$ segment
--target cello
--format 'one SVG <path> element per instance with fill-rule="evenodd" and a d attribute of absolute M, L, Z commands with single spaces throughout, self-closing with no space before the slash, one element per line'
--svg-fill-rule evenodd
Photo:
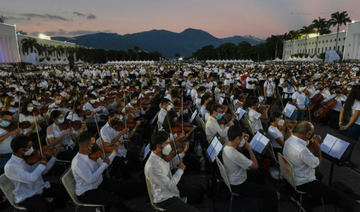
<path fill-rule="evenodd" d="M 320 92 L 316 94 L 310 99 L 310 102 L 308 106 L 308 110 L 311 112 L 315 110 L 319 104 L 323 101 L 324 98 L 322 94 Z"/>
<path fill-rule="evenodd" d="M 327 113 L 337 105 L 337 101 L 334 99 L 337 97 L 335 97 L 325 103 L 321 103 L 321 104 L 318 109 L 314 112 L 314 116 L 317 118 L 322 119 L 326 117 Z"/>

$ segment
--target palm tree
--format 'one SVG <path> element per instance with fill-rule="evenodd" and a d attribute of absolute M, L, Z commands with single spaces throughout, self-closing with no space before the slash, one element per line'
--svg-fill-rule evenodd
<path fill-rule="evenodd" d="M 136 53 L 137 59 L 138 61 L 139 59 L 139 55 L 140 47 L 139 46 L 135 46 L 134 49 Z"/>
<path fill-rule="evenodd" d="M 29 37 L 25 39 L 24 39 L 21 41 L 22 45 L 22 51 L 24 55 L 29 53 L 30 50 L 30 53 L 34 52 L 34 49 L 39 45 L 36 39 L 34 38 Z"/>
<path fill-rule="evenodd" d="M 314 29 L 315 27 L 317 36 L 316 38 L 316 42 L 315 55 L 317 55 L 318 45 L 319 34 L 321 30 L 328 27 L 328 23 L 327 23 L 326 19 L 320 17 L 317 19 L 315 19 L 312 21 L 312 25 Z"/>
<path fill-rule="evenodd" d="M 304 26 L 302 27 L 304 28 L 300 29 L 300 33 L 304 36 L 305 36 L 305 49 L 304 51 L 306 56 L 307 51 L 306 53 L 307 41 L 308 37 L 307 35 L 315 32 L 315 31 L 312 26 L 312 25 L 308 26 Z"/>
<path fill-rule="evenodd" d="M 295 30 L 291 30 L 290 32 L 289 30 L 289 35 L 291 39 L 293 44 L 292 43 L 292 48 L 291 53 L 294 54 L 295 39 L 296 40 L 300 38 L 300 32 L 297 30 L 293 31 Z"/>
<path fill-rule="evenodd" d="M 339 11 L 338 11 L 335 13 L 331 14 L 331 19 L 329 21 L 330 26 L 337 26 L 336 46 L 335 49 L 336 51 L 338 48 L 338 37 L 341 24 L 342 25 L 346 25 L 347 22 L 351 22 L 351 20 L 346 11 L 339 13 Z"/>

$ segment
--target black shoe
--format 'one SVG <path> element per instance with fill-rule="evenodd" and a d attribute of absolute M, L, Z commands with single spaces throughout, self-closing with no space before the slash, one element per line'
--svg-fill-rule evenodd
<path fill-rule="evenodd" d="M 354 168 L 352 169 L 357 168 L 358 168 L 358 166 L 352 162 L 350 161 L 346 162 L 345 161 L 345 165 L 349 167 L 350 168 Z"/>

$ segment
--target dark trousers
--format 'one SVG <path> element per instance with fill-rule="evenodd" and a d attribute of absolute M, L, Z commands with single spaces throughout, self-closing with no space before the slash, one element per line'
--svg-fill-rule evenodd
<path fill-rule="evenodd" d="M 183 202 L 182 200 L 176 197 L 174 197 L 160 203 L 157 203 L 156 205 L 170 212 L 198 212 L 200 211 L 196 208 L 195 207 Z"/>
<path fill-rule="evenodd" d="M 189 184 L 180 183 L 177 185 L 177 189 L 178 188 L 180 193 L 180 197 L 187 197 L 187 203 L 190 204 L 198 203 L 202 202 L 203 198 L 203 188 L 197 185 L 193 185 Z"/>
<path fill-rule="evenodd" d="M 126 206 L 123 201 L 123 198 L 128 197 L 133 197 L 135 193 L 139 188 L 139 184 L 135 184 L 129 181 L 121 181 L 113 179 L 105 179 L 105 177 L 103 181 L 97 189 L 90 190 L 86 192 L 82 195 L 77 197 L 82 203 L 95 204 L 105 205 L 108 209 L 113 206 L 118 211 L 124 212 L 132 210 Z"/>
<path fill-rule="evenodd" d="M 121 157 L 117 156 L 114 159 L 112 163 L 111 173 L 111 176 L 114 176 L 119 177 L 121 174 L 121 176 L 126 178 L 130 178 L 130 171 L 139 167 L 140 163 L 139 158 L 139 149 L 135 148 L 132 149 L 127 151 L 126 158 Z M 128 160 L 128 162 L 126 165 L 125 160 Z"/>
<path fill-rule="evenodd" d="M 61 160 L 72 161 L 72 160 L 75 156 L 77 153 L 76 151 L 72 150 L 69 148 L 68 150 L 64 151 L 62 151 L 58 154 L 57 159 Z"/>
<path fill-rule="evenodd" d="M 275 190 L 268 186 L 262 185 L 262 178 L 260 174 L 259 175 L 257 171 L 249 170 L 251 171 L 247 171 L 248 175 L 248 179 L 243 183 L 239 185 L 231 185 L 232 191 L 237 194 L 238 194 L 242 197 L 253 197 L 262 198 L 264 202 L 264 211 L 270 212 L 274 212 L 278 211 L 278 205 L 277 194 Z"/>
<path fill-rule="evenodd" d="M 52 183 L 50 188 L 46 189 L 43 189 L 43 194 L 41 195 L 36 195 L 32 197 L 26 199 L 22 202 L 18 204 L 23 207 L 24 207 L 28 210 L 32 211 L 49 212 L 54 211 L 55 208 L 64 209 L 69 198 L 69 196 L 63 185 L 54 183 Z M 54 198 L 52 202 L 48 202 L 45 198 L 49 198 L 48 197 Z"/>

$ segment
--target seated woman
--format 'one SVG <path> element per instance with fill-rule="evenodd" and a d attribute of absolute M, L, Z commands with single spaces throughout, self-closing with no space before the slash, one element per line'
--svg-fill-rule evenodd
<path fill-rule="evenodd" d="M 37 129 L 41 138 L 44 134 L 45 136 L 45 132 L 40 125 L 45 122 L 44 121 L 43 117 L 39 114 L 37 116 L 33 115 L 34 109 L 34 105 L 32 102 L 32 100 L 28 100 L 23 103 L 19 117 L 19 123 L 27 121 L 30 122 L 31 126 L 25 129 L 21 129 L 21 134 L 23 134 L 26 136 L 30 136 L 32 141 L 37 141 L 38 139 L 37 133 Z M 37 124 L 37 128 L 36 130 L 35 119 L 36 119 Z M 33 144 L 37 145 L 37 142 Z M 36 145 L 35 147 L 38 148 Z"/>
<path fill-rule="evenodd" d="M 274 140 L 272 140 L 272 145 L 275 153 L 277 156 L 277 152 L 278 152 L 282 153 L 282 149 L 284 145 L 285 140 L 284 139 L 284 134 L 278 129 L 285 126 L 285 122 L 283 114 L 277 111 L 273 111 L 270 117 L 270 125 L 268 129 L 268 133 L 272 138 L 273 136 Z"/>
<path fill-rule="evenodd" d="M 64 123 L 65 119 L 63 114 L 61 111 L 57 110 L 53 110 L 50 115 L 50 121 L 48 129 L 47 127 L 46 135 L 50 145 L 52 146 L 63 145 L 64 147 L 58 155 L 57 159 L 71 161 L 76 154 L 77 152 L 77 148 L 75 148 L 75 143 L 72 141 L 71 136 L 72 130 L 70 127 L 66 129 L 63 129 L 60 125 Z"/>

